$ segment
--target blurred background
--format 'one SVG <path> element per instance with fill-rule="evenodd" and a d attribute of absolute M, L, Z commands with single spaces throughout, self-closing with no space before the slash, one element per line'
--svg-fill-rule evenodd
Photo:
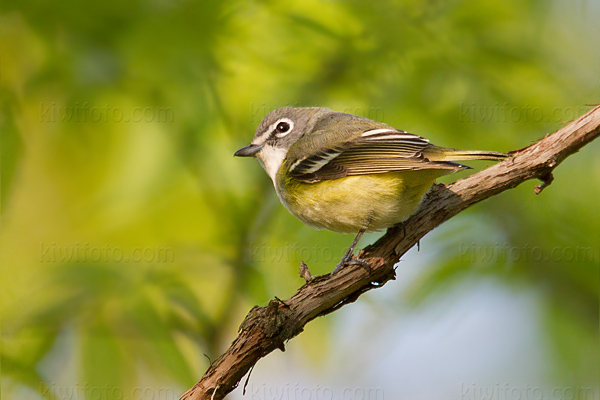
<path fill-rule="evenodd" d="M 372 2 L 353 0 L 264 1 L 108 0 L 103 2 L 4 0 L 0 11 L 1 233 L 0 306 L 1 326 L 1 394 L 3 399 L 177 399 L 229 345 L 248 310 L 276 296 L 285 300 L 303 283 L 296 272 L 302 259 L 314 274 L 330 273 L 353 237 L 310 229 L 294 218 L 279 204 L 269 179 L 254 159 L 233 159 L 233 152 L 249 142 L 265 113 L 285 105 L 321 106 L 365 116 L 426 137 L 443 146 L 504 151 L 521 148 L 568 123 L 600 101 L 600 1 L 596 0 L 409 0 Z M 313 321 L 287 348 L 258 362 L 243 397 L 239 387 L 230 399 L 599 399 L 599 355 L 600 142 L 595 142 L 564 162 L 555 172 L 555 182 L 537 197 L 531 181 L 467 210 L 428 235 L 397 266 L 398 279 L 332 315 Z M 366 235 L 359 247 L 375 241 L 381 234 Z M 444 179 L 445 184 L 468 175 L 464 172 Z M 487 162 L 473 162 L 476 171 Z"/>

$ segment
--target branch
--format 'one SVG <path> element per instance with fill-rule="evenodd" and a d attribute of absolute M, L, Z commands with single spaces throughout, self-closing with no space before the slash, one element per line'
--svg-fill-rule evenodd
<path fill-rule="evenodd" d="M 288 300 L 271 300 L 266 307 L 255 306 L 248 314 L 239 328 L 239 334 L 227 351 L 211 364 L 199 382 L 181 396 L 180 400 L 207 400 L 222 399 L 228 393 L 236 388 L 242 378 L 260 359 L 276 349 L 284 350 L 284 343 L 302 332 L 305 325 L 313 319 L 330 313 L 355 300 L 362 294 L 395 278 L 394 266 L 405 253 L 416 244 L 424 235 L 463 210 L 483 200 L 515 187 L 529 179 L 538 179 L 543 182 L 533 190 L 538 194 L 553 181 L 552 172 L 561 162 L 600 135 L 600 105 L 567 126 L 525 148 L 511 152 L 513 156 L 480 172 L 449 185 L 435 184 L 423 200 L 418 211 L 399 227 L 390 228 L 382 238 L 359 253 L 359 257 L 368 261 L 369 266 L 349 264 L 333 276 L 327 275 L 312 277 L 305 265 L 301 265 L 300 272 L 307 282 Z"/>

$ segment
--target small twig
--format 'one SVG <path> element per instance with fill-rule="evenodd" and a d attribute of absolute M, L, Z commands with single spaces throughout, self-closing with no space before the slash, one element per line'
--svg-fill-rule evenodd
<path fill-rule="evenodd" d="M 250 376 L 256 364 L 254 364 L 249 371 L 245 382 L 243 387 L 243 391 L 242 395 L 245 395 L 246 393 L 246 389 L 249 382 Z"/>
<path fill-rule="evenodd" d="M 536 195 L 541 193 L 541 192 L 553 182 L 554 178 L 553 174 L 550 171 L 549 173 L 539 178 L 543 182 L 540 184 L 535 186 L 534 188 L 534 192 Z"/>
<path fill-rule="evenodd" d="M 218 389 L 219 389 L 220 385 L 218 385 L 214 388 L 211 398 L 211 400 L 214 400 L 214 398 Z"/>
<path fill-rule="evenodd" d="M 304 261 L 301 261 L 299 268 L 299 271 L 300 277 L 304 279 L 306 283 L 307 283 L 311 282 L 314 278 L 309 269 L 307 265 Z"/>
<path fill-rule="evenodd" d="M 209 365 L 211 365 L 212 367 L 213 363 L 209 356 L 205 353 L 202 354 L 208 359 L 209 363 Z"/>
<path fill-rule="evenodd" d="M 282 305 L 287 308 L 289 308 L 289 305 L 287 303 L 276 296 L 274 298 Z"/>

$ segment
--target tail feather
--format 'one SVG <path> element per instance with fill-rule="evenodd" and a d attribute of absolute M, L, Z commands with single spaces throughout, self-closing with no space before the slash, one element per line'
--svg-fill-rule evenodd
<path fill-rule="evenodd" d="M 507 158 L 509 156 L 503 153 L 492 151 L 462 150 L 432 146 L 424 151 L 424 156 L 432 161 L 456 161 L 479 160 L 484 160 L 501 161 Z"/>

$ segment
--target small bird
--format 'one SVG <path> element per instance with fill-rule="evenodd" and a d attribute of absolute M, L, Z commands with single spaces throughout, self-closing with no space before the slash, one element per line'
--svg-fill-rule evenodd
<path fill-rule="evenodd" d="M 334 272 L 353 260 L 352 253 L 363 233 L 388 228 L 401 223 L 417 210 L 422 198 L 434 183 L 435 179 L 470 167 L 454 162 L 468 160 L 502 160 L 508 156 L 500 152 L 463 150 L 439 147 L 420 136 L 396 129 L 384 123 L 353 115 L 316 107 L 299 108 L 283 107 L 270 112 L 259 125 L 251 143 L 235 152 L 234 156 L 256 157 L 273 182 L 277 194 L 281 202 L 292 214 L 311 227 L 345 233 L 357 233 L 353 243 Z"/>

